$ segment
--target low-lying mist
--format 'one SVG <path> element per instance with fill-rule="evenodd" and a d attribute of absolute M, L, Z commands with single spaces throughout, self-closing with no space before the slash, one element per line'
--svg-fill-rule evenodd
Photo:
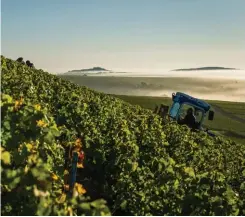
<path fill-rule="evenodd" d="M 170 97 L 173 92 L 183 92 L 191 95 L 198 98 L 211 100 L 232 101 L 245 102 L 245 80 L 241 79 L 220 79 L 211 78 L 207 79 L 203 78 L 171 77 L 121 77 L 113 76 L 115 77 L 103 76 L 70 76 L 66 75 L 61 77 L 69 80 L 80 85 L 88 87 L 98 91 L 110 94 L 122 95 L 149 96 Z"/>

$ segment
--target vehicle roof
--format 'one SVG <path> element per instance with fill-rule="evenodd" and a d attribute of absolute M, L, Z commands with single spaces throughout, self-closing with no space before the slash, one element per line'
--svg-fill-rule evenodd
<path fill-rule="evenodd" d="M 172 99 L 176 102 L 183 103 L 189 103 L 193 105 L 193 106 L 197 106 L 201 108 L 206 112 L 209 111 L 209 110 L 211 106 L 209 104 L 202 100 L 198 99 L 186 94 L 181 92 L 177 92 L 175 95 L 174 99 Z"/>

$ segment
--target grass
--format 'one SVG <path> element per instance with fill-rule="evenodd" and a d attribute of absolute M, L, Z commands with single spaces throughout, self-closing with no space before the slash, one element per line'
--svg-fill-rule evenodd
<path fill-rule="evenodd" d="M 245 119 L 245 114 L 237 114 L 236 116 L 240 118 Z"/>
<path fill-rule="evenodd" d="M 235 115 L 239 117 L 245 118 L 245 103 L 233 102 L 225 102 L 213 101 L 213 105 L 214 104 L 220 107 L 225 111 L 231 114 Z"/>

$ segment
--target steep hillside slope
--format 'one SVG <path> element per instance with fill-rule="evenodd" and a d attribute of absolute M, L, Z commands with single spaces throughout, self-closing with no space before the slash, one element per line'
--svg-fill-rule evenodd
<path fill-rule="evenodd" d="M 3 181 L 6 186 L 2 196 L 4 214 L 20 214 L 22 203 L 16 199 L 13 210 L 9 208 L 12 204 L 10 198 L 12 193 L 18 191 L 16 186 L 25 175 L 27 170 L 24 162 L 28 161 L 29 157 L 23 159 L 22 164 L 16 161 L 24 154 L 15 150 L 25 141 L 26 150 L 32 154 L 33 140 L 39 144 L 37 148 L 40 159 L 38 166 L 42 168 L 42 162 L 50 158 L 51 154 L 56 155 L 56 150 L 62 160 L 66 157 L 66 150 L 77 145 L 77 141 L 80 142 L 85 153 L 85 159 L 76 181 L 83 186 L 85 190 L 77 189 L 80 193 L 93 199 L 103 198 L 108 201 L 108 205 L 112 214 L 143 215 L 240 215 L 245 214 L 243 208 L 245 204 L 245 186 L 244 182 L 245 170 L 245 147 L 218 137 L 214 139 L 203 133 L 198 134 L 190 132 L 188 128 L 179 126 L 174 123 L 162 124 L 161 119 L 150 111 L 129 104 L 118 99 L 66 81 L 41 70 L 31 69 L 7 58 L 2 57 L 2 78 L 1 93 L 12 96 L 15 102 L 7 96 L 2 95 L 2 124 L 2 134 L 4 138 L 3 149 L 8 158 L 3 158 Z M 79 204 L 81 202 L 52 204 L 52 210 L 47 213 L 39 211 L 47 207 L 47 196 L 45 203 L 41 200 L 45 196 L 38 196 L 42 198 L 34 203 L 29 213 L 53 214 L 57 214 L 57 207 L 69 210 L 60 214 L 69 214 L 71 209 L 79 214 L 86 213 L 88 207 L 94 208 L 92 212 L 101 215 L 108 213 L 103 202 Z M 58 195 L 57 190 L 63 182 L 63 173 L 65 169 L 65 164 L 49 160 L 45 171 L 52 172 L 54 180 L 60 180 L 60 185 L 48 188 L 41 186 L 52 195 Z M 28 198 L 35 198 L 39 195 L 33 183 L 21 184 L 29 188 L 34 188 L 34 195 L 29 189 Z M 9 175 L 11 171 L 20 170 L 19 176 Z M 11 176 L 15 178 L 10 188 L 8 180 Z M 47 147 L 47 154 L 41 154 L 44 147 Z M 31 130 L 37 122 L 38 130 Z M 33 176 L 39 179 L 38 174 L 32 171 Z M 30 107 L 38 110 L 39 117 Z M 34 124 L 29 126 L 28 122 Z M 34 118 L 32 122 L 30 117 Z"/>

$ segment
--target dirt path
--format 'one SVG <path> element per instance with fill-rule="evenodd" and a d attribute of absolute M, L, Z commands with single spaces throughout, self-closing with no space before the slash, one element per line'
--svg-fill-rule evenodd
<path fill-rule="evenodd" d="M 245 118 L 242 118 L 232 114 L 224 110 L 220 107 L 216 105 L 212 104 L 211 105 L 215 110 L 216 111 L 219 113 L 221 113 L 221 114 L 226 116 L 232 119 L 245 124 Z"/>

